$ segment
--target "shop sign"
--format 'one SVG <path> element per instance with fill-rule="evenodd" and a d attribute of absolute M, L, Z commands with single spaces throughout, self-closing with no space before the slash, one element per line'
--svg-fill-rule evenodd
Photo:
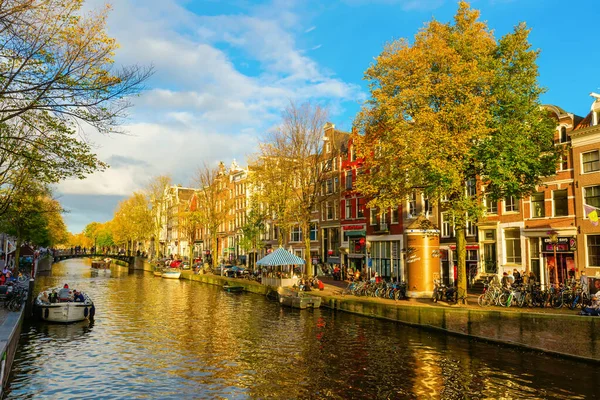
<path fill-rule="evenodd" d="M 364 254 L 360 254 L 352 253 L 353 254 L 348 254 L 348 258 L 352 258 L 355 259 L 360 258 L 364 258 L 365 256 Z"/>
<path fill-rule="evenodd" d="M 466 245 L 466 250 L 477 250 L 479 249 L 479 245 L 477 244 L 473 244 L 475 245 Z M 456 249 L 456 245 L 450 245 L 450 250 L 455 251 Z"/>
<path fill-rule="evenodd" d="M 362 225 L 345 225 L 343 226 L 342 227 L 343 231 L 364 230 L 366 226 Z"/>
<path fill-rule="evenodd" d="M 571 252 L 576 251 L 576 239 L 572 237 L 557 237 L 558 241 L 556 245 L 556 252 Z M 554 252 L 554 246 L 549 237 L 544 238 L 544 252 Z"/>

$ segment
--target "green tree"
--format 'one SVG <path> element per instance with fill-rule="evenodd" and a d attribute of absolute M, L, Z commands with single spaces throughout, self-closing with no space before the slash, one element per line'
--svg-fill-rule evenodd
<path fill-rule="evenodd" d="M 10 205 L 0 218 L 0 230 L 16 238 L 16 247 L 15 260 L 19 260 L 21 246 L 25 243 L 46 247 L 58 244 L 66 239 L 66 228 L 63 233 L 64 226 L 61 215 L 62 209 L 59 203 L 50 197 L 51 193 L 47 187 L 33 182 L 29 182 L 15 194 Z M 57 229 L 53 230 L 53 225 L 59 225 Z"/>
<path fill-rule="evenodd" d="M 251 266 L 254 268 L 256 264 L 258 252 L 261 242 L 261 236 L 265 231 L 265 216 L 255 202 L 252 202 L 251 206 L 246 216 L 247 217 L 246 222 L 241 228 L 242 233 L 242 237 L 240 241 L 240 247 L 248 253 L 253 253 L 253 258 Z M 250 267 L 250 260 L 248 260 L 249 265 Z"/>
<path fill-rule="evenodd" d="M 485 195 L 493 201 L 510 195 L 520 198 L 534 190 L 541 178 L 556 173 L 557 152 L 553 144 L 554 125 L 541 108 L 539 97 L 543 90 L 538 84 L 537 51 L 531 49 L 528 39 L 529 31 L 523 23 L 497 42 L 486 24 L 479 20 L 479 12 L 470 8 L 468 3 L 461 1 L 453 23 L 430 22 L 416 35 L 413 44 L 403 39 L 390 43 L 365 74 L 370 86 L 371 97 L 358 115 L 355 124 L 359 134 L 355 138 L 369 174 L 358 177 L 357 189 L 370 198 L 369 206 L 385 208 L 395 205 L 415 190 L 421 191 L 431 200 L 448 199 L 440 205 L 455 222 L 458 258 L 458 290 L 461 298 L 466 296 L 466 248 L 465 231 L 468 221 L 475 222 L 483 216 L 481 189 L 474 195 L 471 189 L 476 182 L 485 187 Z"/>

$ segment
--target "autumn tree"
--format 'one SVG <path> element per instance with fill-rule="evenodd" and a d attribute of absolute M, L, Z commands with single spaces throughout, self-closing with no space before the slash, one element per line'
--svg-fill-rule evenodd
<path fill-rule="evenodd" d="M 150 76 L 152 69 L 135 66 L 116 68 L 113 64 L 114 53 L 119 45 L 106 34 L 106 19 L 110 8 L 88 13 L 82 13 L 83 0 L 0 0 L 0 188 L 0 214 L 6 209 L 13 194 L 22 184 L 23 172 L 44 183 L 54 183 L 69 177 L 83 178 L 86 174 L 105 167 L 96 157 L 86 142 L 83 127 L 91 127 L 102 133 L 119 132 L 120 123 L 130 105 L 130 98 L 141 90 L 143 82 Z"/>
<path fill-rule="evenodd" d="M 134 241 L 143 241 L 149 238 L 152 234 L 152 215 L 145 195 L 140 192 L 134 192 L 132 196 L 120 202 L 114 214 L 113 220 L 111 221 L 112 233 L 115 244 L 124 246 L 130 249 Z"/>
<path fill-rule="evenodd" d="M 152 178 L 147 185 L 145 191 L 146 196 L 151 208 L 152 214 L 152 231 L 153 237 L 151 253 L 151 258 L 156 258 L 158 255 L 158 251 L 161 232 L 164 226 L 167 213 L 166 206 L 166 188 L 172 185 L 171 177 L 166 175 L 160 175 Z"/>
<path fill-rule="evenodd" d="M 365 166 L 369 173 L 358 178 L 357 189 L 371 199 L 369 206 L 384 208 L 395 205 L 415 190 L 419 190 L 432 200 L 448 199 L 439 205 L 454 220 L 458 258 L 458 290 L 460 299 L 466 298 L 466 249 L 465 230 L 468 222 L 476 223 L 483 215 L 481 190 L 474 191 L 477 182 L 485 188 L 485 196 L 492 201 L 511 196 L 520 198 L 532 192 L 543 176 L 552 175 L 556 170 L 557 154 L 553 145 L 554 125 L 541 108 L 539 97 L 543 90 L 538 84 L 537 51 L 532 49 L 528 41 L 529 29 L 523 24 L 517 25 L 514 30 L 497 41 L 487 25 L 479 20 L 479 11 L 470 8 L 468 3 L 461 1 L 453 23 L 429 22 L 415 37 L 412 44 L 403 39 L 389 43 L 364 75 L 370 86 L 371 96 L 357 117 L 355 124 L 360 134 L 356 138 L 360 155 L 365 158 Z"/>
<path fill-rule="evenodd" d="M 259 152 L 255 157 L 252 178 L 253 182 L 258 185 L 259 201 L 274 215 L 278 227 L 283 228 L 282 236 L 288 234 L 291 226 L 298 224 L 301 229 L 305 253 L 306 271 L 308 275 L 313 275 L 310 248 L 310 230 L 315 211 L 320 204 L 320 190 L 328 177 L 329 170 L 322 167 L 334 154 L 324 154 L 323 130 L 327 116 L 327 111 L 317 105 L 305 104 L 298 106 L 292 102 L 283 112 L 281 123 L 264 137 L 259 144 Z"/>
<path fill-rule="evenodd" d="M 206 238 L 210 239 L 211 256 L 213 265 L 218 259 L 218 244 L 219 234 L 225 231 L 225 226 L 233 200 L 228 187 L 229 181 L 228 171 L 221 161 L 218 166 L 212 167 L 206 164 L 198 169 L 195 179 L 195 183 L 198 188 L 196 195 L 198 200 L 197 203 L 196 220 L 204 230 Z"/>

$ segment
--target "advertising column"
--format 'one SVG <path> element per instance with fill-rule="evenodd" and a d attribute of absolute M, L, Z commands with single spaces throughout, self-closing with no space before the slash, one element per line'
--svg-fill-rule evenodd
<path fill-rule="evenodd" d="M 434 274 L 439 274 L 440 267 L 439 246 L 439 230 L 429 221 L 424 217 L 419 217 L 415 222 L 408 227 L 406 231 L 407 237 L 406 258 L 407 280 L 407 296 L 415 298 L 431 298 L 434 286 Z"/>

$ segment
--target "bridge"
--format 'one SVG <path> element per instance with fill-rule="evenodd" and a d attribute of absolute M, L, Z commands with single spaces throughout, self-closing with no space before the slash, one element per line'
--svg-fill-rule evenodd
<path fill-rule="evenodd" d="M 70 253 L 61 253 L 57 252 L 54 256 L 54 263 L 69 259 L 78 258 L 99 258 L 103 259 L 106 258 L 117 259 L 126 262 L 131 266 L 135 261 L 136 256 L 118 255 L 109 254 L 79 253 L 72 254 Z"/>

